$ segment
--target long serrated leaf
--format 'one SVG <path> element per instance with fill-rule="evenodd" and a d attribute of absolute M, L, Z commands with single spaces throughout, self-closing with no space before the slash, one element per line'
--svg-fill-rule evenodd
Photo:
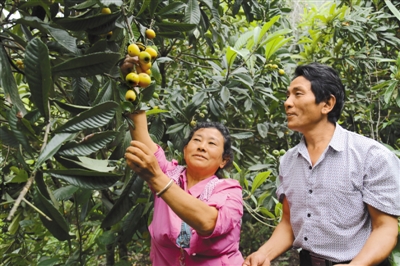
<path fill-rule="evenodd" d="M 180 2 L 173 2 L 171 3 L 170 3 L 166 6 L 157 11 L 157 15 L 162 16 L 166 15 L 175 14 L 179 12 L 182 12 L 186 5 L 184 3 Z"/>
<path fill-rule="evenodd" d="M 384 100 L 387 105 L 389 103 L 395 89 L 396 88 L 397 88 L 398 81 L 396 80 L 397 81 L 392 81 L 391 83 L 386 90 L 384 94 Z"/>
<path fill-rule="evenodd" d="M 185 123 L 179 123 L 175 124 L 171 126 L 168 128 L 166 133 L 168 134 L 172 134 L 177 132 L 183 130 L 184 126 L 185 128 Z"/>
<path fill-rule="evenodd" d="M 231 137 L 235 139 L 245 139 L 253 137 L 255 135 L 251 132 L 243 132 L 241 133 L 231 134 Z"/>
<path fill-rule="evenodd" d="M 61 187 L 60 188 L 53 191 L 54 197 L 58 200 L 62 201 L 70 199 L 77 190 L 79 190 L 79 188 L 75 186 L 70 185 Z"/>
<path fill-rule="evenodd" d="M 59 25 L 69 30 L 76 31 L 84 31 L 98 27 L 105 24 L 111 23 L 117 20 L 120 15 L 120 12 L 114 12 L 116 13 L 108 14 L 97 14 L 92 16 L 75 18 L 70 17 L 64 18 L 55 18 L 54 21 Z"/>
<path fill-rule="evenodd" d="M 78 143 L 74 142 L 68 143 L 61 147 L 57 154 L 61 156 L 73 157 L 74 156 L 86 156 L 91 154 L 103 148 L 115 138 L 117 132 L 111 131 L 107 131 L 105 132 L 95 133 L 91 135 L 86 137 L 84 141 Z"/>
<path fill-rule="evenodd" d="M 41 153 L 35 164 L 35 168 L 37 168 L 41 166 L 45 161 L 51 157 L 57 152 L 64 142 L 65 142 L 75 137 L 75 134 L 67 133 L 58 133 L 50 140 Z"/>
<path fill-rule="evenodd" d="M 180 23 L 165 22 L 161 22 L 159 23 L 155 23 L 155 25 L 161 30 L 159 31 L 171 32 L 175 32 L 173 31 L 180 32 L 187 32 L 192 30 L 196 28 L 197 26 L 196 24 Z"/>
<path fill-rule="evenodd" d="M 190 24 L 195 24 L 195 25 L 199 24 L 200 20 L 200 16 L 201 16 L 199 4 L 197 0 L 188 0 L 187 5 L 185 9 L 185 13 L 184 22 Z"/>
<path fill-rule="evenodd" d="M 115 184 L 122 176 L 122 175 L 111 173 L 98 172 L 89 170 L 77 169 L 69 169 L 65 170 L 51 170 L 45 171 L 52 176 L 64 180 L 70 184 L 81 188 L 99 190 L 107 188 Z"/>
<path fill-rule="evenodd" d="M 108 73 L 113 66 L 117 63 L 121 56 L 119 53 L 109 52 L 99 52 L 101 53 L 96 53 L 85 55 L 67 60 L 60 64 L 54 66 L 52 70 L 54 75 L 70 77 L 83 77 L 96 75 L 101 74 Z"/>
<path fill-rule="evenodd" d="M 134 186 L 138 186 L 138 182 L 143 188 L 144 181 L 135 174 L 134 174 L 118 199 L 115 203 L 110 211 L 107 215 L 102 222 L 101 227 L 104 228 L 110 227 L 120 221 L 129 211 L 136 203 L 136 201 L 140 193 L 134 192 L 133 191 Z"/>
<path fill-rule="evenodd" d="M 43 23 L 42 25 L 56 41 L 66 49 L 72 53 L 77 53 L 78 51 L 76 42 L 77 40 L 76 38 L 71 36 L 66 30 L 62 29 L 55 28 L 47 24 Z"/>
<path fill-rule="evenodd" d="M 81 130 L 86 129 L 97 128 L 105 125 L 114 117 L 116 110 L 119 106 L 119 104 L 115 102 L 109 101 L 110 102 L 105 102 L 95 106 L 92 108 L 79 114 L 75 117 L 70 120 L 61 127 L 57 128 L 56 132 L 77 132 Z"/>
<path fill-rule="evenodd" d="M 34 201 L 37 208 L 39 209 L 51 219 L 51 221 L 41 215 L 40 214 L 40 218 L 43 224 L 58 240 L 63 241 L 70 239 L 71 237 L 69 234 L 69 229 L 68 225 L 63 217 L 59 211 L 52 205 L 50 201 L 43 196 L 37 188 L 34 195 Z"/>
<path fill-rule="evenodd" d="M 52 88 L 53 84 L 51 73 L 51 69 L 49 57 L 49 52 L 47 47 L 39 38 L 35 38 L 28 43 L 25 54 L 25 71 L 26 77 L 31 93 L 31 100 L 39 110 L 42 115 L 43 115 L 47 121 L 49 117 L 49 93 Z"/>
<path fill-rule="evenodd" d="M 133 236 L 136 232 L 141 223 L 140 222 L 142 215 L 143 215 L 144 207 L 142 204 L 136 206 L 124 221 L 123 226 L 123 234 L 120 240 L 122 244 L 123 243 L 129 243 L 132 239 Z"/>
<path fill-rule="evenodd" d="M 27 112 L 24 105 L 20 97 L 19 98 L 18 88 L 15 81 L 13 73 L 12 73 L 6 50 L 2 44 L 0 47 L 0 85 L 4 90 L 4 98 L 15 106 L 16 106 L 19 112 L 20 111 L 24 116 Z"/>
<path fill-rule="evenodd" d="M 19 121 L 18 118 L 18 110 L 16 106 L 13 106 L 9 112 L 7 112 L 7 119 L 12 133 L 17 140 L 19 144 L 21 144 L 25 152 L 31 153 L 32 149 L 28 140 L 26 136 L 23 131 L 20 130 L 18 125 Z"/>
<path fill-rule="evenodd" d="M 67 111 L 73 114 L 77 114 L 84 111 L 88 110 L 92 107 L 86 106 L 75 105 L 67 103 L 66 103 L 56 100 L 51 100 L 51 102 L 53 102 L 58 106 L 66 111 Z"/>

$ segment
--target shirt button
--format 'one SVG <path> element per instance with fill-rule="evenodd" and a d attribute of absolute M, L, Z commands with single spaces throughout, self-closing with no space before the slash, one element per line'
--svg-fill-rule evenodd
<path fill-rule="evenodd" d="M 312 194 L 313 190 L 312 191 L 310 188 L 309 193 Z"/>
<path fill-rule="evenodd" d="M 192 256 L 196 256 L 198 254 L 194 253 L 193 252 Z"/>
<path fill-rule="evenodd" d="M 312 170 L 312 166 L 309 166 L 309 169 Z"/>
<path fill-rule="evenodd" d="M 308 212 L 307 217 L 311 217 L 311 214 L 309 213 Z"/>
<path fill-rule="evenodd" d="M 304 237 L 304 240 L 307 241 L 309 239 L 306 237 Z"/>

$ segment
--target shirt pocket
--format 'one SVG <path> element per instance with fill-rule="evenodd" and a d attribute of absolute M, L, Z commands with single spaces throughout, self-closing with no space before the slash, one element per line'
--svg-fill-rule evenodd
<path fill-rule="evenodd" d="M 329 220 L 336 228 L 345 229 L 349 229 L 359 225 L 365 215 L 367 214 L 365 204 L 364 204 L 361 192 L 356 190 L 347 190 L 340 188 L 332 188 L 329 192 L 327 197 L 328 201 L 327 204 L 329 204 L 326 209 L 326 215 L 331 218 Z"/>

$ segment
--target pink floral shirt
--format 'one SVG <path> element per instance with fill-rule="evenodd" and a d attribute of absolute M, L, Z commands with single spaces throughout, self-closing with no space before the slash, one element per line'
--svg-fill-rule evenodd
<path fill-rule="evenodd" d="M 159 147 L 155 154 L 162 170 L 188 193 L 200 199 L 207 204 L 218 209 L 218 216 L 216 225 L 214 231 L 211 235 L 206 237 L 198 235 L 196 231 L 190 228 L 191 232 L 190 247 L 181 249 L 176 242 L 181 230 L 182 221 L 161 198 L 155 197 L 153 219 L 149 227 L 151 238 L 151 252 L 150 256 L 153 266 L 169 266 L 180 265 L 180 259 L 183 252 L 183 261 L 185 266 L 212 266 L 227 265 L 231 266 L 242 265 L 243 258 L 239 250 L 239 242 L 240 236 L 241 220 L 243 213 L 242 190 L 238 181 L 231 179 L 219 179 L 215 175 L 200 182 L 188 190 L 186 186 L 186 168 L 178 165 L 177 160 L 167 161 L 164 151 Z"/>

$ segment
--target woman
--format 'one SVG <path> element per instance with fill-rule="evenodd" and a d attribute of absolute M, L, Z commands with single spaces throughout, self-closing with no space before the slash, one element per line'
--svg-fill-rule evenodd
<path fill-rule="evenodd" d="M 154 266 L 182 265 L 208 265 L 212 266 L 223 265 L 241 265 L 244 259 L 239 251 L 239 243 L 241 220 L 243 212 L 242 193 L 240 185 L 236 180 L 218 178 L 217 173 L 231 164 L 233 159 L 229 131 L 220 123 L 207 123 L 199 124 L 191 133 L 183 149 L 186 167 L 178 165 L 176 160 L 168 161 L 161 147 L 153 142 L 148 132 L 146 115 L 144 111 L 139 111 L 130 115 L 134 125 L 130 130 L 133 139 L 131 146 L 127 148 L 125 156 L 128 166 L 146 181 L 155 194 L 153 219 L 149 227 L 151 238 L 151 251 L 150 258 Z"/>

